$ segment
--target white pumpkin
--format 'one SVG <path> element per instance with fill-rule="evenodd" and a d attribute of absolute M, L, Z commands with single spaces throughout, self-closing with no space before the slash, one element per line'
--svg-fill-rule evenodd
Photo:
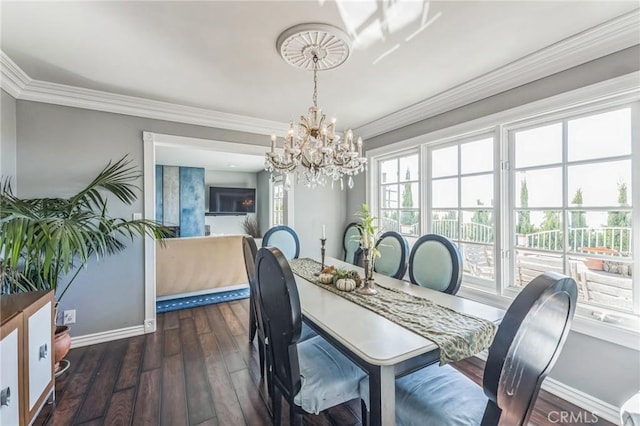
<path fill-rule="evenodd" d="M 349 278 L 341 278 L 336 281 L 336 288 L 342 291 L 348 291 L 346 292 L 352 291 L 356 288 L 356 284 L 354 280 Z"/>
<path fill-rule="evenodd" d="M 324 273 L 320 273 L 318 277 L 318 281 L 323 284 L 331 284 L 333 281 L 333 274 Z"/>

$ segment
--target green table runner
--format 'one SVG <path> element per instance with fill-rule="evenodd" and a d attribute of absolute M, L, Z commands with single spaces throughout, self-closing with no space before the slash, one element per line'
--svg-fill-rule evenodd
<path fill-rule="evenodd" d="M 314 275 L 320 268 L 320 263 L 308 258 L 289 260 L 292 271 L 301 277 L 340 296 L 372 311 L 407 329 L 436 343 L 440 350 L 440 365 L 464 359 L 474 355 L 489 347 L 495 335 L 497 328 L 495 324 L 489 321 L 463 314 L 437 304 L 430 300 L 376 284 L 378 295 L 362 295 L 356 292 L 343 292 L 333 286 L 319 283 Z"/>

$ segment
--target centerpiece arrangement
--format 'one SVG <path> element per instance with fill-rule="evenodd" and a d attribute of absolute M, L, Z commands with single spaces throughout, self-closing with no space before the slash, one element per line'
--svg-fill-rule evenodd
<path fill-rule="evenodd" d="M 323 255 L 322 269 L 317 274 L 317 281 L 323 284 L 334 284 L 338 290 L 345 291 L 352 291 L 357 289 L 359 293 L 367 295 L 375 295 L 378 291 L 374 288 L 373 273 L 375 259 L 381 255 L 375 245 L 377 228 L 374 223 L 376 218 L 371 216 L 368 205 L 362 204 L 361 211 L 356 214 L 360 219 L 360 223 L 357 225 L 360 231 L 358 242 L 361 248 L 362 257 L 364 268 L 364 276 L 362 279 L 356 270 L 347 271 L 349 270 L 338 269 L 333 266 L 325 266 Z"/>
<path fill-rule="evenodd" d="M 373 275 L 375 259 L 380 256 L 380 252 L 375 245 L 376 241 L 376 237 L 377 227 L 374 222 L 377 218 L 371 215 L 368 204 L 362 204 L 361 211 L 355 214 L 360 218 L 360 222 L 357 226 L 360 231 L 359 241 L 362 251 L 364 272 L 365 274 L 363 287 L 358 290 L 361 294 L 372 295 L 378 294 L 374 286 Z"/>
<path fill-rule="evenodd" d="M 357 271 L 354 270 L 350 271 L 342 269 L 338 269 L 333 266 L 325 267 L 318 277 L 318 281 L 323 284 L 334 284 L 338 290 L 345 291 L 352 291 L 361 286 L 362 285 L 362 281 Z"/>

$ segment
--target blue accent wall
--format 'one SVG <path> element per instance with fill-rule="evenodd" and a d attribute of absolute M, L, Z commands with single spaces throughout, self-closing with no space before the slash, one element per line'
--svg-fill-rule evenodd
<path fill-rule="evenodd" d="M 200 236 L 204 236 L 204 228 L 205 208 L 204 203 L 205 177 L 204 168 L 180 167 L 179 175 L 180 195 L 180 237 Z"/>
<path fill-rule="evenodd" d="M 155 220 L 160 223 L 163 223 L 163 165 L 156 165 L 155 168 Z"/>

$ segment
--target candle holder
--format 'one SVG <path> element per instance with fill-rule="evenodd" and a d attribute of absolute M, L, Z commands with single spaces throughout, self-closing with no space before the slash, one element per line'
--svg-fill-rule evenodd
<path fill-rule="evenodd" d="M 371 260 L 369 256 L 370 249 L 366 248 L 363 248 L 363 253 L 364 259 L 363 263 L 364 269 L 364 286 L 358 289 L 358 293 L 365 295 L 374 295 L 378 293 L 377 289 L 375 289 L 375 283 L 372 276 L 372 269 Z"/>
<path fill-rule="evenodd" d="M 322 238 L 320 239 L 321 243 L 321 270 L 313 274 L 316 276 L 319 276 L 321 272 L 325 269 L 325 254 L 326 250 L 325 246 L 326 242 L 326 238 Z"/>

